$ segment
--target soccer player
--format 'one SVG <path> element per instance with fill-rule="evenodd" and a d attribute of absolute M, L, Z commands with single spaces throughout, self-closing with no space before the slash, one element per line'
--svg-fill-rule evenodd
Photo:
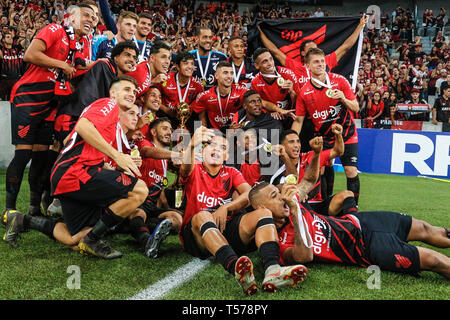
<path fill-rule="evenodd" d="M 259 93 L 251 89 L 244 93 L 243 98 L 243 108 L 238 109 L 238 112 L 235 113 L 232 119 L 232 123 L 229 127 L 234 129 L 241 128 L 245 130 L 253 128 L 257 131 L 260 129 L 273 130 L 277 130 L 281 132 L 282 128 L 281 121 L 276 119 L 272 117 L 270 113 L 263 111 L 263 102 Z M 270 140 L 270 134 L 268 134 L 268 140 Z"/>
<path fill-rule="evenodd" d="M 310 73 L 305 64 L 306 62 L 305 58 L 308 51 L 312 48 L 317 48 L 317 44 L 312 40 L 307 40 L 303 41 L 300 47 L 300 60 L 294 60 L 282 52 L 274 43 L 269 40 L 265 34 L 261 31 L 260 27 L 258 27 L 262 41 L 265 47 L 268 48 L 281 65 L 292 70 L 297 77 L 299 82 L 299 88 L 301 89 L 304 84 L 310 79 Z M 355 43 L 368 20 L 368 19 L 364 13 L 357 27 L 351 35 L 346 40 L 346 41 L 333 52 L 325 56 L 325 62 L 329 72 L 330 71 L 337 66 L 340 60 L 345 54 Z"/>
<path fill-rule="evenodd" d="M 60 88 L 54 85 L 58 78 L 69 80 L 74 76 L 76 70 L 72 64 L 72 60 L 81 38 L 90 32 L 95 17 L 92 8 L 87 5 L 80 5 L 80 15 L 71 14 L 70 18 L 71 24 L 66 27 L 56 24 L 50 24 L 39 31 L 26 51 L 23 60 L 28 63 L 29 67 L 23 76 L 14 86 L 11 93 L 11 120 L 12 142 L 15 146 L 15 154 L 6 171 L 6 209 L 15 209 L 17 196 L 19 192 L 25 168 L 29 161 L 32 160 L 28 177 L 30 188 L 30 213 L 39 216 L 42 190 L 40 181 L 41 173 L 45 170 L 49 146 L 53 144 L 52 133 L 53 121 L 47 121 L 55 106 L 55 92 Z M 77 16 L 79 21 L 74 20 Z"/>
<path fill-rule="evenodd" d="M 353 191 L 356 203 L 358 203 L 360 184 L 357 168 L 358 162 L 358 136 L 353 114 L 359 111 L 359 104 L 348 81 L 341 75 L 326 72 L 324 52 L 318 48 L 314 48 L 309 50 L 306 56 L 306 63 L 311 75 L 309 82 L 304 85 L 297 98 L 296 107 L 296 117 L 291 128 L 300 134 L 304 119 L 308 113 L 314 125 L 315 132 L 323 137 L 324 141 L 324 149 L 331 149 L 334 143 L 335 137 L 331 130 L 331 126 L 335 123 L 340 124 L 343 128 L 343 137 L 345 145 L 345 153 L 340 157 L 347 179 L 347 190 Z M 330 170 L 334 178 L 334 170 Z M 332 189 L 328 180 L 327 185 Z"/>
<path fill-rule="evenodd" d="M 234 71 L 234 83 L 236 84 L 245 85 L 249 90 L 251 85 L 251 81 L 258 72 L 254 66 L 249 59 L 245 57 L 246 49 L 246 43 L 241 37 L 235 36 L 229 39 L 228 43 L 230 55 L 227 60 L 232 64 Z"/>
<path fill-rule="evenodd" d="M 115 46 L 111 53 L 111 58 L 104 59 L 96 61 L 85 75 L 68 103 L 61 106 L 58 110 L 58 114 L 55 125 L 55 130 L 58 135 L 58 139 L 63 146 L 64 140 L 72 131 L 83 109 L 98 99 L 108 97 L 110 85 L 116 77 L 132 71 L 136 65 L 138 50 L 132 41 L 124 41 Z"/>
<path fill-rule="evenodd" d="M 134 41 L 139 49 L 139 55 L 138 62 L 147 61 L 150 56 L 151 48 L 152 44 L 147 38 L 151 31 L 152 25 L 152 17 L 149 13 L 143 12 L 138 15 L 139 19 L 136 28 L 136 32 Z"/>
<path fill-rule="evenodd" d="M 161 82 L 157 85 L 162 94 L 162 102 L 161 109 L 166 115 L 170 117 L 174 127 L 178 122 L 176 119 L 177 111 L 176 107 L 181 103 L 186 103 L 190 105 L 194 102 L 198 94 L 204 91 L 204 89 L 201 83 L 193 74 L 195 66 L 194 57 L 188 52 L 179 52 L 174 59 L 174 64 L 176 68 L 176 72 L 170 73 L 167 76 L 166 85 L 163 86 Z"/>
<path fill-rule="evenodd" d="M 164 83 L 167 79 L 166 74 L 169 70 L 171 59 L 171 47 L 166 41 L 157 41 L 151 48 L 150 58 L 146 61 L 139 63 L 133 71 L 126 74 L 135 78 L 138 84 L 136 95 L 138 99 L 145 94 L 151 86 L 160 83 Z"/>
<path fill-rule="evenodd" d="M 378 211 L 348 214 L 338 218 L 320 215 L 308 209 L 293 199 L 298 190 L 293 185 L 285 184 L 280 192 L 275 186 L 263 183 L 253 188 L 250 194 L 250 201 L 253 207 L 269 209 L 272 213 L 274 221 L 278 231 L 280 248 L 280 257 L 283 265 L 312 262 L 348 264 L 364 267 L 371 265 L 376 265 L 385 270 L 402 273 L 416 275 L 423 270 L 433 271 L 450 280 L 450 258 L 438 252 L 428 248 L 409 244 L 410 241 L 420 241 L 439 248 L 450 248 L 450 230 L 435 226 L 402 213 Z M 301 236 L 299 222 L 306 227 L 306 238 Z"/>
<path fill-rule="evenodd" d="M 251 82 L 251 88 L 260 94 L 261 98 L 265 101 L 272 103 L 275 106 L 270 111 L 278 113 L 281 117 L 276 117 L 279 119 L 283 119 L 286 115 L 294 116 L 292 112 L 295 100 L 299 91 L 297 78 L 291 70 L 284 67 L 275 66 L 274 60 L 269 50 L 265 48 L 259 48 L 254 51 L 253 57 L 254 63 L 256 68 L 259 72 Z"/>
<path fill-rule="evenodd" d="M 169 119 L 164 117 L 154 120 L 149 124 L 151 140 L 144 139 L 136 144 L 140 152 L 142 163 L 140 170 L 142 177 L 149 189 L 149 193 L 144 203 L 138 208 L 137 216 L 130 220 L 130 227 L 132 230 L 132 235 L 144 246 L 146 255 L 151 258 L 156 258 L 158 254 L 160 244 L 165 238 L 171 229 L 179 233 L 182 221 L 182 216 L 180 211 L 168 207 L 164 192 L 164 188 L 168 185 L 167 173 L 168 163 L 171 159 L 182 159 L 182 154 L 166 149 L 170 146 L 172 135 L 172 127 Z M 153 236 L 150 235 L 149 227 L 154 227 L 155 229 Z M 162 200 L 164 207 L 158 204 Z"/>
<path fill-rule="evenodd" d="M 112 50 L 118 43 L 125 41 L 131 41 L 135 39 L 136 28 L 139 18 L 134 12 L 126 11 L 122 11 L 119 16 L 117 22 L 117 34 L 111 39 L 105 39 L 99 43 L 97 49 L 93 54 L 93 60 L 97 60 L 101 58 L 110 58 Z"/>
<path fill-rule="evenodd" d="M 126 211 L 144 200 L 147 190 L 142 181 L 115 170 L 105 165 L 105 156 L 113 159 L 119 168 L 129 171 L 139 172 L 132 159 L 112 147 L 124 146 L 121 135 L 115 133 L 122 131 L 124 135 L 130 130 L 134 129 L 137 123 L 138 107 L 132 103 L 133 99 L 134 79 L 127 77 L 121 77 L 111 85 L 111 98 L 100 99 L 91 104 L 82 115 L 72 135 L 74 140 L 69 141 L 59 160 L 73 156 L 72 165 L 63 176 L 63 181 L 53 181 L 53 187 L 59 190 L 63 187 L 78 190 L 63 194 L 64 222 L 59 222 L 41 217 L 25 215 L 15 210 L 6 211 L 2 219 L 6 224 L 6 232 L 3 239 L 12 247 L 16 247 L 19 233 L 31 229 L 39 231 L 52 238 L 77 250 L 81 249 L 107 259 L 120 258 L 121 254 L 113 250 L 102 240 L 89 240 L 93 237 L 98 238 L 117 222 L 121 222 L 123 218 L 114 214 L 112 210 L 117 213 Z M 56 164 L 54 173 L 60 178 L 59 171 L 65 165 L 63 161 Z M 110 199 L 119 199 L 111 205 L 105 209 Z M 88 192 L 86 188 L 91 188 L 89 197 L 79 193 Z M 88 121 L 92 120 L 92 127 L 86 131 Z M 95 147 L 86 142 L 90 140 Z M 78 201 L 69 199 L 74 196 Z M 107 151 L 102 153 L 99 149 Z M 82 163 L 89 164 L 85 167 Z M 75 139 L 79 142 L 75 144 Z M 68 210 L 69 205 L 72 210 Z M 100 136 L 95 137 L 96 133 Z M 76 171 L 80 172 L 77 176 Z"/>
<path fill-rule="evenodd" d="M 224 60 L 227 60 L 227 56 L 221 52 L 212 50 L 212 44 L 213 32 L 209 27 L 205 26 L 201 26 L 196 29 L 196 35 L 198 48 L 189 52 L 194 56 L 195 62 L 195 68 L 194 75 L 202 84 L 206 91 L 212 87 L 213 87 L 218 63 Z"/>
<path fill-rule="evenodd" d="M 127 142 L 118 137 L 125 137 L 118 125 L 120 109 L 129 109 L 134 105 L 136 84 L 135 80 L 128 76 L 122 76 L 111 84 L 110 97 L 97 100 L 84 110 L 64 147 L 53 168 L 51 179 L 52 185 L 52 195 L 60 199 L 64 216 L 69 231 L 73 236 L 87 227 L 93 227 L 91 231 L 80 240 L 79 247 L 81 252 L 95 255 L 107 259 L 121 257 L 120 253 L 112 249 L 102 238 L 108 230 L 120 223 L 137 209 L 144 201 L 148 193 L 148 189 L 143 181 L 134 176 L 142 176 L 137 167 L 129 155 L 119 152 Z M 105 156 L 113 160 L 117 167 L 124 172 L 103 169 Z M 117 143 L 117 149 L 112 146 L 113 141 Z"/>
<path fill-rule="evenodd" d="M 294 286 L 305 278 L 308 269 L 301 265 L 296 266 L 291 269 L 285 269 L 280 267 L 277 254 L 278 248 L 276 233 L 269 210 L 257 210 L 244 214 L 239 214 L 238 210 L 244 209 L 248 204 L 248 193 L 250 186 L 244 179 L 239 171 L 234 168 L 223 165 L 227 158 L 229 145 L 225 137 L 218 132 L 204 127 L 198 127 L 195 132 L 184 155 L 183 163 L 180 168 L 180 173 L 185 189 L 187 203 L 180 234 L 180 239 L 185 250 L 192 255 L 204 259 L 213 255 L 226 271 L 233 275 L 241 286 L 245 294 L 253 295 L 258 289 L 253 272 L 253 262 L 247 257 L 241 255 L 258 248 L 261 256 L 265 271 L 265 276 L 262 289 L 272 292 L 283 286 L 289 285 Z M 203 162 L 194 162 L 194 149 L 203 142 L 205 144 L 202 150 Z M 239 195 L 233 199 L 232 194 L 236 191 Z"/>
<path fill-rule="evenodd" d="M 342 213 L 357 211 L 355 200 L 352 192 L 348 190 L 341 191 L 334 195 L 328 197 L 322 193 L 321 179 L 318 180 L 308 195 L 307 204 L 316 212 L 323 215 L 330 215 L 335 216 Z M 296 131 L 292 130 L 286 130 L 281 134 L 280 143 L 283 147 L 287 155 L 287 157 L 281 159 L 285 167 L 288 160 L 292 166 L 296 166 L 295 174 L 298 178 L 298 181 L 301 181 L 305 173 L 306 168 L 310 165 L 311 159 L 313 155 L 312 151 L 304 153 L 300 152 L 301 148 L 300 139 Z M 320 169 L 328 165 L 331 160 L 342 155 L 344 152 L 345 148 L 342 136 L 342 126 L 334 123 L 331 129 L 335 137 L 335 142 L 333 148 L 321 151 L 320 156 Z M 282 183 L 283 177 L 287 176 L 287 170 L 284 171 L 280 169 L 271 177 L 270 182 L 275 185 Z"/>
<path fill-rule="evenodd" d="M 232 65 L 226 61 L 221 61 L 217 66 L 215 76 L 217 80 L 217 85 L 206 91 L 198 95 L 192 106 L 193 110 L 196 112 L 204 127 L 211 127 L 216 129 L 220 129 L 226 124 L 230 122 L 236 112 L 242 105 L 243 95 L 247 90 L 245 86 L 240 86 L 233 83 L 233 76 L 234 74 Z"/>

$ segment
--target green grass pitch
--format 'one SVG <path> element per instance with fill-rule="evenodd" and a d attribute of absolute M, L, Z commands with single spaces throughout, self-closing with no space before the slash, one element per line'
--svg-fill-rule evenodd
<path fill-rule="evenodd" d="M 125 254 L 121 259 L 107 261 L 85 256 L 51 240 L 38 232 L 32 231 L 22 234 L 18 249 L 10 249 L 6 242 L 0 240 L 0 259 L 2 266 L 0 273 L 0 300 L 92 300 L 127 299 L 162 279 L 193 259 L 183 251 L 177 235 L 172 235 L 162 244 L 159 258 L 154 260 L 146 258 L 130 235 L 117 235 L 107 238 L 112 246 Z M 245 297 L 234 279 L 226 273 L 218 263 L 211 263 L 193 278 L 168 292 L 162 299 L 171 300 L 353 300 L 448 300 L 450 293 L 449 281 L 438 275 L 430 272 L 422 272 L 419 278 L 387 272 L 381 272 L 379 289 L 370 289 L 367 284 L 371 274 L 364 268 L 336 265 L 308 264 L 309 276 L 295 288 L 285 288 L 274 294 L 259 291 L 255 296 Z M 450 227 L 448 199 L 450 194 L 450 182 L 412 177 L 366 174 L 360 174 L 361 186 L 360 211 L 380 210 L 399 211 L 427 221 L 434 225 Z M 28 184 L 25 175 L 18 203 L 18 209 L 24 212 L 28 210 L 29 193 Z M 262 266 L 257 253 L 250 253 L 255 269 L 255 276 L 258 283 L 262 282 L 263 275 Z M 5 170 L 0 170 L 0 203 L 4 207 L 5 199 Z M 335 179 L 335 192 L 345 188 L 345 176 L 339 171 Z M 79 289 L 74 288 L 70 277 L 74 274 L 72 265 L 80 271 Z M 450 256 L 450 249 L 436 249 L 446 255 Z M 0 230 L 2 237 L 5 229 L 1 225 Z"/>

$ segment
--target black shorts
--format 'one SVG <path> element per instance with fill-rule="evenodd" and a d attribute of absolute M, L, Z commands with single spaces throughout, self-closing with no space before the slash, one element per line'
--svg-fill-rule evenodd
<path fill-rule="evenodd" d="M 243 214 L 235 214 L 231 219 L 227 221 L 225 229 L 223 234 L 229 244 L 238 256 L 240 256 L 246 253 L 255 251 L 257 248 L 253 239 L 247 246 L 243 243 L 239 235 L 239 225 Z M 180 233 L 185 251 L 192 255 L 201 259 L 206 259 L 212 255 L 207 251 L 205 251 L 198 247 L 192 229 L 192 218 L 181 231 Z"/>
<path fill-rule="evenodd" d="M 20 144 L 31 145 L 35 144 L 48 145 L 53 145 L 53 132 L 54 122 L 46 120 L 55 108 L 57 103 L 54 99 L 54 82 L 47 83 L 27 84 L 21 85 L 16 91 L 15 95 L 11 104 L 11 130 L 12 144 L 16 145 Z"/>
<path fill-rule="evenodd" d="M 309 203 L 308 201 L 309 206 L 313 209 L 313 211 L 321 215 L 326 215 L 326 216 L 330 215 L 328 213 L 330 203 L 334 195 L 330 197 L 329 197 L 321 202 L 313 203 Z"/>
<path fill-rule="evenodd" d="M 169 211 L 179 211 L 174 209 L 168 208 L 170 209 L 160 208 L 156 206 L 155 200 L 148 196 L 146 200 L 144 202 L 139 208 L 143 210 L 146 214 L 147 218 L 157 218 L 162 214 Z"/>
<path fill-rule="evenodd" d="M 55 139 L 61 143 L 61 145 L 64 145 L 64 141 L 69 134 L 73 131 L 78 120 L 78 117 L 62 114 L 57 116 L 55 123 Z"/>
<path fill-rule="evenodd" d="M 92 177 L 84 184 L 80 182 L 80 190 L 63 194 L 57 195 L 61 202 L 64 220 L 67 225 L 69 232 L 73 235 L 79 232 L 85 227 L 94 225 L 100 218 L 103 213 L 104 209 L 119 200 L 128 197 L 128 192 L 132 191 L 138 179 L 134 177 L 126 175 L 126 179 L 124 179 L 125 174 L 117 171 L 102 169 L 98 172 L 98 167 L 92 167 L 87 171 Z"/>
<path fill-rule="evenodd" d="M 344 153 L 340 158 L 341 162 L 344 167 L 349 166 L 358 167 L 358 143 L 354 143 L 350 144 L 345 144 L 345 149 Z"/>
<path fill-rule="evenodd" d="M 359 212 L 354 214 L 360 221 L 364 240 L 368 257 L 372 264 L 377 265 L 382 269 L 391 271 L 416 275 L 420 270 L 420 261 L 418 249 L 414 246 L 407 243 L 406 240 L 411 228 L 412 220 L 411 216 L 395 212 Z"/>

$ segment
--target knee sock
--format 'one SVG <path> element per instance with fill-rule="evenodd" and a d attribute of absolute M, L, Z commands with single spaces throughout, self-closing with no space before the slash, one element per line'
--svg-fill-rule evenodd
<path fill-rule="evenodd" d="M 270 266 L 275 265 L 279 265 L 279 246 L 278 242 L 274 241 L 269 241 L 261 244 L 259 250 L 264 270 L 267 270 Z"/>
<path fill-rule="evenodd" d="M 108 230 L 109 230 L 120 223 L 125 219 L 115 214 L 108 208 L 106 208 L 104 213 L 98 222 L 96 223 L 92 229 L 87 235 L 90 239 L 98 241 L 99 240 L 106 234 Z"/>
<path fill-rule="evenodd" d="M 51 188 L 50 177 L 52 168 L 59 154 L 59 152 L 54 151 L 49 149 L 48 154 L 46 166 L 44 173 L 41 178 L 41 180 L 42 188 L 43 192 L 47 198 L 41 202 L 46 205 L 44 205 L 44 209 L 47 209 L 48 205 L 53 201 L 52 197 L 50 197 L 50 192 Z"/>
<path fill-rule="evenodd" d="M 235 268 L 236 262 L 238 258 L 236 254 L 230 245 L 225 245 L 220 248 L 217 251 L 215 255 L 216 260 L 224 267 L 224 269 L 234 276 L 235 272 Z"/>
<path fill-rule="evenodd" d="M 358 211 L 357 205 L 354 197 L 346 197 L 343 202 L 342 215 L 344 215 L 354 213 Z"/>
<path fill-rule="evenodd" d="M 144 247 L 147 242 L 148 238 L 150 234 L 149 230 L 145 224 L 143 218 L 139 216 L 137 216 L 129 221 L 131 231 L 130 232 L 133 237 Z"/>
<path fill-rule="evenodd" d="M 37 151 L 32 153 L 32 159 L 28 176 L 28 180 L 30 185 L 30 206 L 35 207 L 39 207 L 40 205 L 43 188 L 43 186 L 41 182 L 41 178 L 44 173 L 45 175 L 45 170 L 47 163 L 48 155 L 48 151 Z"/>
<path fill-rule="evenodd" d="M 354 194 L 354 198 L 357 205 L 358 205 L 359 196 L 360 188 L 360 184 L 359 177 L 357 174 L 355 177 L 351 178 L 347 178 L 347 190 L 349 190 L 353 192 Z"/>
<path fill-rule="evenodd" d="M 40 217 L 34 217 L 29 215 L 25 215 L 24 218 L 24 228 L 25 230 L 30 229 L 38 231 L 46 235 L 51 239 L 55 239 L 53 235 L 53 231 L 55 227 L 57 222 L 55 221 Z"/>
<path fill-rule="evenodd" d="M 16 150 L 14 156 L 9 165 L 6 172 L 6 209 L 16 209 L 16 203 L 17 197 L 19 193 L 22 180 L 25 169 L 32 156 L 32 150 Z"/>
<path fill-rule="evenodd" d="M 326 186 L 327 194 L 325 194 L 329 197 L 333 194 L 334 182 L 335 174 L 333 166 L 326 166 L 324 170 L 324 174 L 326 181 Z"/>

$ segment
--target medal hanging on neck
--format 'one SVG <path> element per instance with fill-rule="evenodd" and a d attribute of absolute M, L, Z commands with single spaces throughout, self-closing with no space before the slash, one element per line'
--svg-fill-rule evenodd
<path fill-rule="evenodd" d="M 275 67 L 275 75 L 273 74 L 265 74 L 261 73 L 262 76 L 266 78 L 267 78 L 275 79 L 276 77 L 276 81 L 279 87 L 283 86 L 285 82 L 285 80 L 277 71 Z"/>
<path fill-rule="evenodd" d="M 145 53 L 147 45 L 147 41 L 145 39 L 144 44 L 142 50 L 141 50 L 138 58 L 138 62 L 136 63 L 139 63 L 145 60 Z M 135 44 L 139 51 L 139 45 L 136 37 L 134 36 L 133 35 L 133 40 Z"/>
<path fill-rule="evenodd" d="M 323 82 L 315 78 L 311 77 L 311 81 L 313 81 L 317 83 L 319 85 L 328 89 L 326 91 L 326 96 L 330 98 L 333 94 L 333 89 L 332 91 L 331 83 L 329 77 L 327 73 L 325 73 L 326 79 L 326 83 Z"/>
<path fill-rule="evenodd" d="M 178 77 L 178 74 L 176 74 L 176 82 L 178 95 L 179 101 L 180 104 L 185 102 L 189 89 L 191 81 L 191 77 L 189 77 L 189 80 L 187 85 L 185 91 L 184 95 L 182 97 L 180 85 Z"/>
<path fill-rule="evenodd" d="M 211 51 L 209 52 L 207 62 L 204 70 L 203 67 L 201 59 L 199 53 L 198 49 L 196 53 L 197 55 L 198 67 L 199 67 L 201 78 L 202 83 L 203 87 L 205 87 L 207 83 L 206 80 L 206 76 L 209 66 L 211 58 Z"/>
<path fill-rule="evenodd" d="M 219 90 L 218 86 L 216 90 L 217 96 L 220 112 L 221 118 L 220 123 L 221 121 L 222 125 L 226 124 L 224 122 L 223 110 L 227 110 L 228 105 L 232 90 L 230 90 L 229 95 L 228 93 L 226 104 L 224 109 L 222 109 L 221 98 L 219 91 Z"/>
<path fill-rule="evenodd" d="M 237 84 L 239 83 L 239 81 L 241 74 L 243 70 L 244 65 L 244 61 L 242 61 L 241 65 L 238 72 L 236 74 L 236 67 L 234 63 L 232 62 L 233 69 L 234 73 L 233 72 L 234 83 Z"/>

